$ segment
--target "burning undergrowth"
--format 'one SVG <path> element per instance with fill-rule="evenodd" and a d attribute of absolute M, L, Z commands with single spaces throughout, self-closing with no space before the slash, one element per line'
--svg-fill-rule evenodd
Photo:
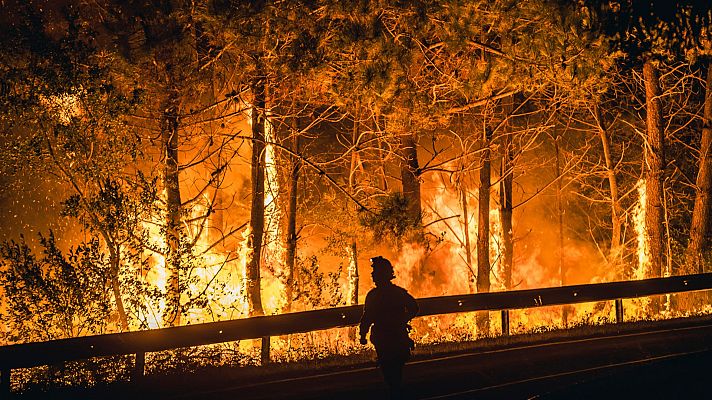
<path fill-rule="evenodd" d="M 477 273 L 477 257 L 467 240 L 475 241 L 478 235 L 477 220 L 472 213 L 466 217 L 465 207 L 477 211 L 477 190 L 462 198 L 450 182 L 435 175 L 424 182 L 423 198 L 426 209 L 418 223 L 380 217 L 370 228 L 378 228 L 383 235 L 361 241 L 360 261 L 372 253 L 380 253 L 394 260 L 396 278 L 394 282 L 419 297 L 472 293 Z M 115 298 L 111 296 L 113 265 L 96 240 L 72 248 L 64 255 L 49 236 L 41 255 L 34 255 L 32 246 L 22 243 L 7 243 L 3 255 L 4 278 L 4 295 L 21 303 L 28 293 L 46 298 L 32 302 L 34 310 L 12 306 L 13 314 L 4 313 L 4 341 L 8 343 L 76 336 L 94 331 L 79 332 L 57 330 L 52 319 L 64 318 L 67 326 L 78 325 L 73 316 L 55 310 L 73 310 L 56 303 L 58 299 L 76 305 L 71 296 L 78 289 L 65 281 L 87 278 L 72 271 L 104 271 L 92 277 L 103 279 L 100 284 L 87 286 L 82 298 L 87 301 L 95 298 L 88 293 L 97 293 L 96 306 L 105 311 L 98 333 L 122 331 Z M 190 211 L 197 222 L 189 226 L 183 242 L 180 287 L 182 311 L 181 325 L 247 317 L 249 313 L 245 290 L 245 263 L 249 250 L 249 230 L 243 230 L 237 240 L 215 246 L 208 240 L 213 218 L 200 219 L 211 206 L 208 197 Z M 513 231 L 515 239 L 511 289 L 524 289 L 582 283 L 610 282 L 624 276 L 620 262 L 606 260 L 592 244 L 567 236 L 562 248 L 556 248 L 557 234 L 544 214 L 517 211 Z M 262 278 L 262 300 L 266 314 L 315 309 L 346 305 L 350 283 L 342 268 L 324 265 L 342 265 L 344 253 L 334 253 L 334 246 L 343 246 L 343 239 L 324 246 L 317 240 L 307 237 L 296 259 L 295 269 L 290 277 L 280 261 L 285 253 L 280 241 L 283 233 L 276 229 L 265 246 L 267 250 Z M 169 271 L 165 264 L 166 243 L 158 222 L 150 220 L 134 226 L 145 246 L 123 246 L 118 253 L 123 263 L 118 276 L 129 329 L 149 329 L 167 326 L 165 318 Z M 242 342 L 151 354 L 147 361 L 147 372 L 152 375 L 195 370 L 208 366 L 257 365 L 260 359 L 259 342 Z M 510 311 L 510 332 L 515 335 L 547 331 L 588 324 L 605 324 L 615 320 L 615 311 L 611 301 L 564 306 Z M 272 361 L 293 362 L 360 353 L 364 349 L 355 343 L 352 329 L 342 329 L 271 338 Z M 412 335 L 420 345 L 465 341 L 501 335 L 499 313 L 492 312 L 486 330 L 476 329 L 476 313 L 417 318 L 413 323 Z M 490 291 L 506 290 L 502 257 L 502 231 L 499 211 L 495 207 L 490 212 Z M 637 279 L 645 276 L 646 257 L 645 236 L 639 229 L 644 219 L 644 191 L 639 188 L 640 198 L 632 217 L 637 239 L 635 264 L 630 273 Z M 691 312 L 686 310 L 673 310 L 669 297 L 661 314 L 650 314 L 648 299 L 625 300 L 626 319 L 631 320 L 664 318 Z M 122 374 L 111 375 L 96 367 L 100 376 L 91 379 L 86 371 L 95 368 L 90 364 L 83 372 L 64 366 L 62 370 L 84 385 L 126 379 Z M 54 367 L 42 367 L 22 375 L 23 382 L 47 379 L 54 382 L 60 375 Z M 397 216 L 403 206 L 396 195 L 386 204 L 385 216 Z M 360 303 L 371 284 L 368 278 L 358 282 Z M 289 277 L 294 281 L 290 299 L 286 297 L 286 284 Z M 360 262 L 360 276 L 368 276 L 368 263 Z M 50 318 L 40 324 L 28 315 L 44 315 Z M 564 254 L 567 267 L 562 275 L 560 254 Z M 413 230 L 419 224 L 426 226 L 419 234 Z"/>

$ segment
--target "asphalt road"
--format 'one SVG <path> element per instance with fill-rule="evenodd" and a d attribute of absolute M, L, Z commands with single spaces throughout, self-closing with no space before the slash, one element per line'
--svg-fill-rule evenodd
<path fill-rule="evenodd" d="M 411 362 L 406 366 L 404 377 L 410 399 L 553 399 L 617 398 L 688 399 L 712 397 L 705 394 L 709 368 L 712 362 L 712 323 L 707 322 L 700 325 L 660 329 L 639 333 L 632 333 L 515 347 L 470 354 L 461 354 Z M 171 396 L 170 399 L 239 399 L 243 400 L 272 399 L 384 399 L 384 388 L 376 368 L 363 368 L 353 370 L 248 384 L 243 384 Z"/>

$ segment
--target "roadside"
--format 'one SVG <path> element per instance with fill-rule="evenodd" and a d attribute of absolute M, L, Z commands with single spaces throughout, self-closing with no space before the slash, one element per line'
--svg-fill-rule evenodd
<path fill-rule="evenodd" d="M 473 383 L 479 392 L 489 382 L 516 382 L 518 372 L 535 372 L 546 375 L 547 367 L 556 375 L 558 369 L 546 364 L 576 357 L 591 357 L 585 364 L 604 365 L 611 360 L 604 352 L 611 345 L 602 346 L 599 353 L 590 348 L 600 342 L 597 338 L 644 333 L 650 330 L 670 330 L 692 325 L 712 325 L 712 316 L 651 322 L 639 322 L 616 325 L 586 326 L 573 329 L 507 337 L 488 338 L 469 342 L 447 343 L 419 347 L 406 369 L 406 379 L 414 383 L 414 393 L 424 397 L 437 395 L 438 382 L 451 386 L 455 391 L 469 373 L 472 377 L 464 380 L 463 391 L 472 390 Z M 370 350 L 351 356 L 336 356 L 326 359 L 270 365 L 265 367 L 254 366 L 207 369 L 184 374 L 149 375 L 139 384 L 124 382 L 88 389 L 56 389 L 51 391 L 52 398 L 126 398 L 139 393 L 154 398 L 205 398 L 238 393 L 245 397 L 262 392 L 269 398 L 274 393 L 282 393 L 281 398 L 311 398 L 315 386 L 323 393 L 330 393 L 346 399 L 380 392 L 380 378 L 373 362 L 374 355 Z M 636 350 L 622 360 L 645 358 L 645 351 L 662 351 L 658 348 L 649 348 L 641 353 L 638 337 L 634 342 L 616 345 Z M 37 391 L 34 395 L 14 396 L 18 398 L 46 398 L 50 393 Z M 579 381 L 560 376 L 557 385 L 572 385 Z M 584 355 L 575 355 L 584 342 L 587 348 Z M 508 388 L 489 388 L 492 394 L 515 386 Z M 574 365 L 561 364 L 561 368 L 578 368 Z M 663 353 L 675 352 L 675 348 L 663 349 Z M 522 398 L 545 392 L 535 391 Z M 516 360 L 523 355 L 531 359 Z M 545 385 L 548 390 L 557 386 Z"/>

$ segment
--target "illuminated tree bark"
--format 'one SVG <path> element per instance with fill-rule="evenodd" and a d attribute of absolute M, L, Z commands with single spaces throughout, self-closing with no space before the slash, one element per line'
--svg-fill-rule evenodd
<path fill-rule="evenodd" d="M 665 165 L 665 149 L 661 101 L 660 97 L 662 92 L 657 68 L 651 60 L 646 60 L 643 66 L 643 74 L 645 85 L 647 118 L 646 116 L 647 138 L 645 155 L 646 171 L 645 175 L 646 191 L 646 212 L 645 221 L 646 237 L 648 241 L 650 269 L 648 275 L 650 277 L 661 277 L 664 265 L 663 258 L 664 247 L 663 228 L 664 215 L 663 192 L 663 177 Z M 655 298 L 651 305 L 652 311 L 657 312 L 661 308 L 660 299 Z"/>
<path fill-rule="evenodd" d="M 359 172 L 362 168 L 360 155 L 358 147 L 360 132 L 360 118 L 361 112 L 360 107 L 360 102 L 356 101 L 356 111 L 354 117 L 351 145 L 354 146 L 351 153 L 351 161 L 349 171 L 349 191 L 353 197 L 357 192 L 358 176 Z M 358 292 L 359 280 L 357 243 L 354 237 L 346 247 L 345 251 L 348 259 L 347 277 L 348 281 L 347 305 L 354 305 L 358 304 Z M 349 339 L 356 342 L 357 334 L 356 327 L 349 328 Z"/>
<path fill-rule="evenodd" d="M 129 330 L 127 314 L 126 313 L 123 300 L 121 296 L 121 287 L 119 279 L 120 265 L 120 259 L 118 246 L 115 246 L 113 243 L 107 242 L 110 254 L 111 276 L 110 280 L 111 286 L 117 309 L 117 312 L 122 331 L 127 331 Z"/>
<path fill-rule="evenodd" d="M 503 176 L 500 183 L 500 217 L 502 228 L 502 245 L 503 249 L 502 258 L 504 286 L 508 290 L 512 290 L 513 254 L 513 202 L 512 198 L 513 178 L 513 152 L 510 135 L 505 133 L 504 137 L 502 161 L 502 172 Z"/>
<path fill-rule="evenodd" d="M 170 88 L 166 99 L 163 105 L 163 113 L 161 121 L 161 141 L 163 153 L 163 180 L 166 199 L 165 222 L 165 239 L 166 245 L 165 264 L 168 271 L 168 276 L 166 288 L 166 308 L 164 314 L 164 323 L 169 326 L 179 325 L 181 312 L 180 297 L 181 293 L 180 286 L 181 254 L 181 197 L 179 177 L 178 142 L 179 128 L 179 97 L 177 88 Z"/>
<path fill-rule="evenodd" d="M 506 290 L 512 290 L 513 256 L 513 199 L 512 195 L 514 176 L 514 145 L 512 139 L 512 133 L 508 130 L 501 135 L 501 160 L 499 194 L 499 208 L 501 228 L 502 244 L 502 253 L 500 262 L 502 266 L 504 286 Z M 504 121 L 511 130 L 511 125 L 509 118 L 513 116 L 516 106 L 519 102 L 515 100 L 519 96 L 513 96 L 513 101 L 505 103 L 505 112 L 508 120 Z"/>
<path fill-rule="evenodd" d="M 561 158 L 561 154 L 559 142 L 561 137 L 557 134 L 554 138 L 556 178 L 556 204 L 557 216 L 558 238 L 558 254 L 560 285 L 564 287 L 567 283 L 566 281 L 567 267 L 565 262 L 564 243 L 564 222 L 563 215 L 564 215 L 562 199 L 562 183 Z M 567 305 L 562 308 L 562 322 L 565 327 L 568 325 L 568 319 L 569 309 Z"/>
<path fill-rule="evenodd" d="M 212 193 L 209 208 L 206 212 L 208 220 L 208 227 L 207 238 L 211 244 L 221 243 L 218 249 L 224 252 L 225 226 L 225 218 L 226 208 L 229 203 L 226 198 L 223 186 L 225 178 L 225 171 L 223 168 L 224 162 L 221 152 L 217 152 L 215 159 L 215 163 L 218 167 L 211 170 L 210 189 Z M 207 68 L 210 77 L 206 83 L 207 89 L 204 94 L 205 104 L 214 105 L 218 101 L 216 90 L 216 86 L 219 79 L 212 64 Z M 209 44 L 203 43 L 205 34 L 201 36 L 202 24 L 196 24 L 195 32 L 196 40 L 196 53 L 197 58 L 202 60 L 210 57 L 210 52 L 212 49 Z M 212 109 L 206 112 L 208 118 L 215 120 L 220 120 L 220 114 L 216 109 Z M 210 133 L 213 134 L 219 129 L 217 123 L 210 126 Z M 212 135 L 207 138 L 209 142 L 214 143 Z"/>
<path fill-rule="evenodd" d="M 357 245 L 355 241 L 352 241 L 346 250 L 348 257 L 348 282 L 347 305 L 354 305 L 358 304 L 358 289 L 359 283 L 358 258 Z M 352 327 L 349 332 L 349 337 L 352 341 L 356 339 L 356 327 Z"/>
<path fill-rule="evenodd" d="M 248 254 L 246 262 L 246 285 L 249 316 L 264 315 L 261 299 L 261 289 L 260 266 L 262 245 L 264 230 L 264 208 L 265 146 L 264 139 L 266 92 L 266 77 L 258 74 L 252 81 L 251 87 L 253 95 L 252 110 L 252 145 L 251 168 L 251 182 L 252 188 L 248 246 Z"/>
<path fill-rule="evenodd" d="M 604 154 L 606 174 L 608 180 L 610 193 L 611 218 L 612 230 L 611 234 L 610 251 L 611 256 L 616 257 L 620 256 L 622 236 L 621 232 L 623 211 L 620 202 L 617 177 L 612 157 L 610 139 L 607 128 L 598 104 L 594 104 L 594 118 L 598 127 L 598 132 Z"/>
<path fill-rule="evenodd" d="M 708 63 L 703 118 L 703 124 L 699 160 L 699 168 L 695 186 L 696 191 L 688 245 L 685 251 L 685 261 L 689 273 L 703 273 L 704 266 L 702 258 L 702 253 L 706 237 L 710 229 L 710 198 L 712 194 L 712 63 Z"/>
<path fill-rule="evenodd" d="M 358 148 L 359 138 L 361 131 L 361 103 L 356 101 L 356 113 L 354 116 L 354 124 L 351 137 L 351 145 L 355 147 L 351 152 L 351 165 L 349 169 L 349 191 L 352 196 L 356 196 L 358 189 L 358 175 L 363 169 L 361 162 L 361 155 Z M 358 304 L 358 252 L 355 237 L 348 245 L 345 252 L 348 256 L 349 266 L 348 270 L 349 290 L 347 296 L 347 301 L 349 305 L 353 305 Z M 353 333 L 355 339 L 356 330 L 352 329 Z M 351 207 L 356 207 L 356 204 Z"/>
<path fill-rule="evenodd" d="M 294 288 L 296 275 L 295 263 L 296 263 L 297 237 L 296 225 L 297 213 L 298 188 L 301 165 L 301 160 L 298 155 L 300 151 L 300 140 L 298 118 L 295 117 L 292 135 L 292 151 L 295 155 L 292 156 L 291 170 L 289 177 L 290 181 L 288 197 L 287 212 L 286 244 L 285 259 L 286 283 L 285 294 L 286 300 L 285 311 L 290 312 L 294 298 Z"/>
<path fill-rule="evenodd" d="M 490 225 L 489 211 L 490 207 L 491 169 L 491 151 L 490 147 L 491 137 L 490 129 L 486 128 L 482 138 L 482 150 L 480 162 L 478 214 L 477 263 L 477 277 L 476 284 L 478 293 L 485 293 L 490 291 L 490 275 L 491 269 L 489 253 Z M 477 313 L 476 321 L 478 334 L 485 337 L 489 332 L 489 313 L 485 311 Z"/>
<path fill-rule="evenodd" d="M 463 214 L 464 249 L 465 251 L 465 260 L 467 264 L 468 272 L 467 278 L 468 282 L 468 288 L 470 293 L 476 293 L 475 276 L 473 272 L 471 243 L 469 229 L 469 220 L 470 216 L 467 201 L 468 201 L 467 196 L 468 195 L 466 187 L 464 185 L 464 176 L 459 183 L 460 201 Z"/>

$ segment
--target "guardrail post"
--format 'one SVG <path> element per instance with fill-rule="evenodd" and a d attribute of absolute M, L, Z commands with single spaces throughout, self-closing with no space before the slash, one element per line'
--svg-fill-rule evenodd
<path fill-rule="evenodd" d="M 9 398 L 11 391 L 11 368 L 3 368 L 0 372 L 0 398 Z"/>
<path fill-rule="evenodd" d="M 501 320 L 502 332 L 502 336 L 509 336 L 510 334 L 509 310 L 501 310 Z"/>
<path fill-rule="evenodd" d="M 264 337 L 262 337 L 261 344 L 261 365 L 266 365 L 270 363 L 270 344 L 271 338 L 268 336 Z"/>
<path fill-rule="evenodd" d="M 132 373 L 131 380 L 134 382 L 138 382 L 144 377 L 145 365 L 145 352 L 136 352 L 135 357 L 134 367 Z"/>
<path fill-rule="evenodd" d="M 616 299 L 615 302 L 616 322 L 617 323 L 623 323 L 624 321 L 624 310 L 623 306 L 622 299 Z"/>

